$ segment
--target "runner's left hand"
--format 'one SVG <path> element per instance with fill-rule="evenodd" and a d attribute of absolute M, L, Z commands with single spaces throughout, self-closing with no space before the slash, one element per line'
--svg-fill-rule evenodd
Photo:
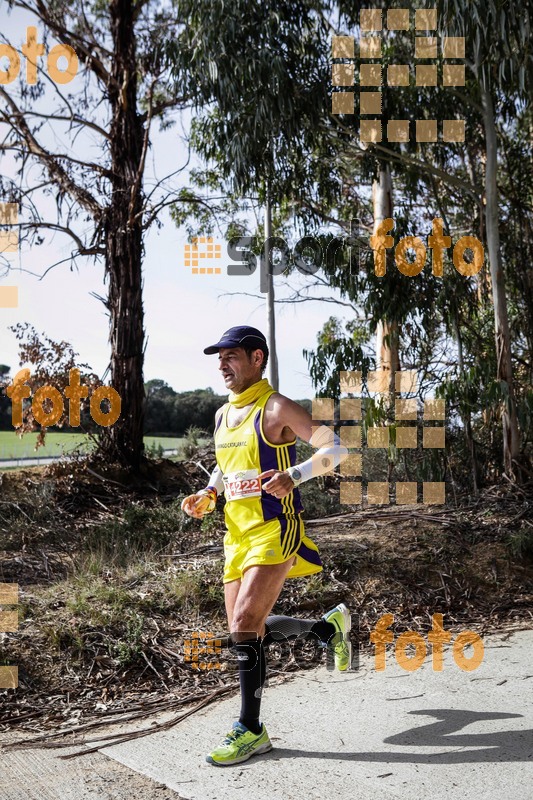
<path fill-rule="evenodd" d="M 260 480 L 271 478 L 261 486 L 266 492 L 280 499 L 286 496 L 292 492 L 294 488 L 294 483 L 288 472 L 271 469 L 262 473 L 258 476 Z"/>

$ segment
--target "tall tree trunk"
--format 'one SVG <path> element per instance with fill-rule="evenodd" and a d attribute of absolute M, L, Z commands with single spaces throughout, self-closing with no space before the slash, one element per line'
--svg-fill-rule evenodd
<path fill-rule="evenodd" d="M 109 87 L 109 98 L 112 111 L 112 120 L 110 140 L 113 178 L 110 203 L 105 224 L 106 252 L 105 270 L 109 283 L 108 309 L 110 314 L 111 383 L 122 399 L 121 416 L 115 424 L 104 431 L 101 447 L 104 456 L 138 470 L 143 452 L 144 391 L 143 372 L 143 351 L 144 337 L 142 291 L 142 155 L 144 127 L 137 113 L 137 72 L 134 15 L 136 3 L 131 0 L 110 0 L 109 9 L 113 42 L 113 81 Z"/>
<path fill-rule="evenodd" d="M 266 335 L 269 351 L 269 360 L 267 366 L 267 376 L 272 387 L 277 391 L 279 390 L 279 379 L 276 340 L 275 323 L 275 303 L 273 273 L 270 267 L 270 252 L 269 241 L 272 236 L 271 205 L 269 194 L 267 190 L 267 197 L 265 207 L 264 231 L 265 235 L 265 258 L 267 314 L 267 335 Z"/>
<path fill-rule="evenodd" d="M 512 369 L 511 348 L 505 287 L 501 258 L 499 230 L 499 203 L 497 183 L 497 139 L 492 98 L 489 90 L 481 85 L 486 146 L 485 190 L 486 194 L 486 230 L 494 308 L 497 367 L 497 379 L 503 383 L 507 395 L 502 408 L 503 446 L 503 456 L 505 471 L 509 477 L 519 478 L 520 439 L 517 418 Z"/>
<path fill-rule="evenodd" d="M 376 331 L 376 362 L 377 368 L 389 372 L 388 416 L 394 420 L 395 396 L 395 374 L 400 369 L 399 352 L 399 334 L 397 320 L 391 320 L 383 318 L 378 323 Z M 373 231 L 374 235 L 382 219 L 393 218 L 392 179 L 389 164 L 380 161 L 378 174 L 372 185 L 374 227 Z M 386 252 L 388 274 L 393 267 L 393 249 Z M 395 463 L 389 456 L 388 461 L 388 481 L 392 481 Z"/>
<path fill-rule="evenodd" d="M 395 320 L 382 319 L 378 323 L 376 334 L 376 364 L 382 369 L 390 371 L 389 392 L 394 400 L 395 386 L 395 373 L 400 368 L 398 326 Z M 389 165 L 380 161 L 378 176 L 373 182 L 372 191 L 374 226 L 373 233 L 375 234 L 380 223 L 387 218 L 393 218 L 392 181 Z M 393 254 L 392 249 L 387 251 L 387 272 L 392 268 Z"/>
<path fill-rule="evenodd" d="M 465 434 L 465 438 L 470 457 L 474 492 L 477 496 L 479 489 L 479 478 L 475 442 L 473 437 L 470 411 L 466 409 L 460 411 L 461 417 L 463 422 Z M 463 346 L 457 313 L 454 314 L 454 326 L 458 349 L 458 362 L 460 373 L 463 377 L 464 373 L 464 367 Z"/>
<path fill-rule="evenodd" d="M 399 334 L 398 323 L 394 321 L 381 320 L 378 324 L 376 332 L 376 361 L 379 369 L 390 370 L 391 378 L 390 391 L 394 393 L 395 373 L 400 369 L 399 348 Z"/>

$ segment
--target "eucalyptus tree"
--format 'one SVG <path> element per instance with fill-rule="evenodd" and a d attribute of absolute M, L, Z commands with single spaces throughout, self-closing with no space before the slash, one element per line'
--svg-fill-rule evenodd
<path fill-rule="evenodd" d="M 167 52 L 172 59 L 176 85 L 195 98 L 196 113 L 192 120 L 192 143 L 194 148 L 227 184 L 231 194 L 258 193 L 263 201 L 268 187 L 276 200 L 304 195 L 317 179 L 326 184 L 330 166 L 312 159 L 321 135 L 316 129 L 322 120 L 328 97 L 323 75 L 328 66 L 329 43 L 327 23 L 323 16 L 324 3 L 319 0 L 267 0 L 263 2 L 244 0 L 184 0 L 179 7 L 188 20 L 182 39 L 168 42 Z"/>
<path fill-rule="evenodd" d="M 102 431 L 100 450 L 104 457 L 138 469 L 143 452 L 143 363 L 145 347 L 142 290 L 143 237 L 165 204 L 177 196 L 161 180 L 149 194 L 145 189 L 145 175 L 155 121 L 167 122 L 168 114 L 189 104 L 190 96 L 178 87 L 173 92 L 165 88 L 167 78 L 163 46 L 170 36 L 178 37 L 186 24 L 177 2 L 160 3 L 155 0 L 110 0 L 109 4 L 94 0 L 56 0 L 52 4 L 34 0 L 10 0 L 9 6 L 38 24 L 45 45 L 58 41 L 71 50 L 71 74 L 56 83 L 45 70 L 46 59 L 36 59 L 36 81 L 27 85 L 23 75 L 0 86 L 0 111 L 2 167 L 1 184 L 3 199 L 19 204 L 23 237 L 37 246 L 50 231 L 72 246 L 71 253 L 64 261 L 74 268 L 86 257 L 103 264 L 109 291 L 102 300 L 110 318 L 110 382 L 122 399 L 122 413 L 116 424 Z M 15 172 L 9 173 L 7 154 L 15 154 Z M 168 170 L 175 173 L 179 168 L 178 157 Z M 42 48 L 43 44 L 33 39 L 33 47 Z"/>
<path fill-rule="evenodd" d="M 436 204 L 426 201 L 437 181 L 447 178 L 450 155 L 440 164 L 438 152 L 442 145 L 423 144 L 410 140 L 400 143 L 387 142 L 385 121 L 382 142 L 362 142 L 359 135 L 359 118 L 354 113 L 328 118 L 328 132 L 336 150 L 337 170 L 341 176 L 344 188 L 329 207 L 325 200 L 320 209 L 325 219 L 330 219 L 334 208 L 339 219 L 361 218 L 362 228 L 375 234 L 380 223 L 386 218 L 393 218 L 395 243 L 404 234 L 420 236 L 420 226 L 428 227 L 434 215 L 430 210 Z M 440 290 L 425 269 L 420 281 L 399 274 L 394 265 L 394 248 L 387 250 L 383 270 L 374 275 L 349 273 L 333 261 L 326 262 L 325 271 L 329 281 L 340 290 L 343 297 L 364 306 L 369 318 L 370 331 L 376 333 L 376 355 L 390 369 L 391 387 L 394 387 L 394 373 L 400 366 L 401 327 L 408 319 L 417 320 L 421 337 L 435 331 L 424 311 L 418 312 L 418 301 L 433 303 Z M 389 87 L 384 80 L 380 94 L 383 119 L 407 119 L 414 131 L 413 119 L 439 116 L 442 105 L 441 93 L 430 88 L 416 86 L 412 77 L 407 86 Z M 414 32 L 390 31 L 382 33 L 380 67 L 385 76 L 390 64 L 406 64 L 412 59 Z M 360 36 L 358 14 L 359 8 L 354 5 L 340 2 L 340 15 L 335 34 Z M 458 179 L 455 183 L 472 191 L 468 184 Z M 365 88 L 356 78 L 356 87 L 365 92 Z M 375 265 L 366 263 L 372 273 Z"/>
<path fill-rule="evenodd" d="M 410 85 L 404 88 L 382 86 L 383 118 L 418 119 L 423 118 L 440 119 L 444 108 L 449 108 L 451 95 L 467 122 L 468 142 L 453 145 L 377 142 L 363 146 L 357 143 L 357 121 L 349 117 L 338 118 L 332 128 L 338 132 L 338 152 L 349 170 L 361 177 L 373 159 L 374 209 L 372 225 L 384 215 L 380 209 L 393 208 L 397 235 L 402 225 L 420 224 L 433 208 L 443 218 L 450 233 L 454 219 L 469 233 L 473 222 L 478 228 L 480 238 L 487 241 L 491 271 L 490 283 L 479 276 L 480 298 L 489 283 L 495 296 L 496 342 L 495 373 L 506 401 L 502 409 L 505 463 L 508 474 L 514 474 L 520 447 L 510 356 L 511 344 L 499 250 L 496 246 L 497 218 L 494 201 L 497 197 L 494 170 L 489 163 L 496 164 L 494 145 L 495 118 L 491 100 L 511 118 L 519 116 L 525 104 L 524 90 L 530 55 L 530 44 L 526 41 L 529 29 L 529 13 L 505 3 L 490 3 L 490 20 L 483 19 L 483 3 L 454 3 L 450 0 L 451 14 L 439 4 L 441 27 L 449 35 L 466 35 L 467 53 L 475 51 L 477 68 L 468 62 L 471 69 L 464 89 L 432 91 Z M 471 353 L 464 352 L 464 342 L 471 342 L 462 329 L 477 302 L 470 281 L 444 279 L 440 289 L 435 286 L 433 296 L 421 294 L 402 319 L 403 299 L 409 297 L 412 288 L 405 279 L 396 287 L 389 308 L 384 306 L 385 292 L 381 297 L 369 286 L 367 298 L 372 326 L 389 326 L 394 319 L 405 321 L 427 300 L 456 342 L 460 376 L 465 383 L 463 396 L 453 393 L 460 406 L 476 485 L 476 457 L 470 417 L 473 398 L 469 387 Z M 387 63 L 406 63 L 410 54 L 404 51 L 408 36 L 403 34 L 384 35 L 381 62 L 385 71 Z M 485 373 L 492 360 L 485 359 L 477 370 L 479 395 L 477 407 L 482 408 L 487 397 L 494 403 L 493 385 Z M 345 297 L 361 297 L 361 280 L 349 281 L 333 266 L 328 280 L 344 287 Z M 346 26 L 338 33 L 349 34 L 357 30 L 359 7 L 341 2 L 341 22 Z M 479 73 L 483 64 L 490 73 L 483 78 L 495 87 L 500 79 L 507 79 L 506 103 L 502 102 L 504 93 L 496 91 L 494 98 L 479 86 Z M 528 290 L 526 249 L 522 243 L 521 250 L 525 257 L 520 267 L 521 284 L 526 295 Z M 401 189 L 393 195 L 403 196 L 404 211 L 392 205 L 392 183 Z M 478 180 L 479 165 L 487 161 L 487 179 Z M 472 18 L 468 16 L 474 5 L 478 10 Z M 523 198 L 531 197 L 524 185 Z M 418 329 L 423 336 L 425 331 L 419 323 Z M 428 213 L 419 209 L 425 205 Z M 529 217 L 526 232 L 531 226 Z"/>
<path fill-rule="evenodd" d="M 173 62 L 176 85 L 196 96 L 196 113 L 191 126 L 191 144 L 208 169 L 196 174 L 196 189 L 214 188 L 236 200 L 252 194 L 265 209 L 265 253 L 267 281 L 261 288 L 267 291 L 269 342 L 275 366 L 272 274 L 268 267 L 273 253 L 267 249 L 271 231 L 271 209 L 299 203 L 300 199 L 332 194 L 334 187 L 320 126 L 329 100 L 328 88 L 322 76 L 328 68 L 328 24 L 324 14 L 328 5 L 320 0 L 232 0 L 191 0 L 180 5 L 188 20 L 187 41 L 169 42 L 168 53 Z M 185 206 L 176 216 L 177 221 L 184 221 Z"/>
<path fill-rule="evenodd" d="M 510 3 L 506 0 L 470 0 L 466 3 L 459 0 L 439 0 L 438 4 L 443 25 L 449 33 L 465 37 L 468 54 L 467 65 L 478 83 L 481 97 L 485 140 L 486 162 L 485 168 L 486 234 L 490 266 L 495 328 L 495 339 L 497 370 L 496 377 L 501 383 L 502 391 L 503 460 L 508 477 L 520 478 L 521 445 L 517 414 L 507 299 L 500 240 L 500 199 L 498 187 L 498 135 L 495 109 L 512 96 L 514 104 L 524 104 L 530 101 L 531 83 L 533 72 L 533 53 L 531 40 L 533 17 L 531 5 Z"/>

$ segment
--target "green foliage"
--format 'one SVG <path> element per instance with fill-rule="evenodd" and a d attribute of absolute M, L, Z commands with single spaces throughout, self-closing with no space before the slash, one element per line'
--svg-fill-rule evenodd
<path fill-rule="evenodd" d="M 216 395 L 211 388 L 177 393 L 162 380 L 158 379 L 145 384 L 146 397 L 145 404 L 145 432 L 170 433 L 177 436 L 185 436 L 188 428 L 198 428 L 205 432 L 208 438 L 214 430 L 214 419 L 215 413 L 227 400 L 227 395 Z"/>
<path fill-rule="evenodd" d="M 445 255 L 443 279 L 432 275 L 430 250 L 424 271 L 412 279 L 397 271 L 391 251 L 386 278 L 377 278 L 367 237 L 374 221 L 367 189 L 387 164 L 393 173 L 394 242 L 409 234 L 427 240 L 433 218 L 440 217 L 454 244 L 461 235 L 476 235 L 485 242 L 485 210 L 483 201 L 485 138 L 481 109 L 480 82 L 491 87 L 501 124 L 498 131 L 503 149 L 498 178 L 504 200 L 501 204 L 501 246 L 504 259 L 516 382 L 515 391 L 524 452 L 532 448 L 533 249 L 531 218 L 532 153 L 531 110 L 524 102 L 525 75 L 531 74 L 530 11 L 522 13 L 502 0 L 493 0 L 486 6 L 475 0 L 468 9 L 456 0 L 444 0 L 438 4 L 439 27 L 450 35 L 465 35 L 468 67 L 465 88 L 383 86 L 385 117 L 442 119 L 442 108 L 459 101 L 468 133 L 468 143 L 382 143 L 380 147 L 356 145 L 358 117 L 333 118 L 322 112 L 321 133 L 315 140 L 312 154 L 302 143 L 312 141 L 311 116 L 297 112 L 302 99 L 287 92 L 284 118 L 270 93 L 287 79 L 299 87 L 290 59 L 284 66 L 274 60 L 269 75 L 265 74 L 264 55 L 294 44 L 293 25 L 302 29 L 304 38 L 313 36 L 309 20 L 319 9 L 311 3 L 294 4 L 288 21 L 283 1 L 244 7 L 238 2 L 220 25 L 221 56 L 214 56 L 206 45 L 211 35 L 198 28 L 207 10 L 199 3 L 190 34 L 197 36 L 195 55 L 206 77 L 200 92 L 216 104 L 200 113 L 192 134 L 193 146 L 207 163 L 196 175 L 199 185 L 212 190 L 226 186 L 230 192 L 256 190 L 262 200 L 265 184 L 272 183 L 277 215 L 276 231 L 295 229 L 311 219 L 338 220 L 346 232 L 348 219 L 360 218 L 360 229 L 350 237 L 351 263 L 347 246 L 326 251 L 331 234 L 318 236 L 326 256 L 322 275 L 356 311 L 356 319 L 344 324 L 333 316 L 319 333 L 316 349 L 305 351 L 314 385 L 323 396 L 339 397 L 339 370 L 358 369 L 365 375 L 374 365 L 370 337 L 382 319 L 399 325 L 401 368 L 416 368 L 421 382 L 420 395 L 436 393 L 446 398 L 457 456 L 472 458 L 461 442 L 461 427 L 471 420 L 480 467 L 491 477 L 501 470 L 501 403 L 506 401 L 507 387 L 494 379 L 498 369 L 494 339 L 494 314 L 486 268 L 474 279 L 457 274 L 449 252 Z M 412 31 L 385 34 L 382 57 L 384 71 L 388 64 L 408 63 L 412 57 Z M 284 139 L 294 126 L 301 130 L 295 142 L 315 179 L 312 186 L 304 182 L 308 196 L 284 183 L 285 176 L 301 176 Z M 329 8 L 339 12 L 337 33 L 354 35 L 360 8 L 340 1 Z M 388 408 L 366 403 L 363 426 L 394 421 Z M 330 91 L 330 70 L 319 47 L 316 96 Z M 231 233 L 241 235 L 248 229 L 238 215 L 234 196 L 226 204 Z M 434 474 L 443 468 L 434 452 L 425 458 L 424 467 Z M 237 57 L 223 42 L 233 43 L 239 34 L 242 46 Z M 403 460 L 392 446 L 387 456 L 399 469 Z M 271 174 L 279 155 L 281 181 Z M 281 123 L 282 139 L 269 135 Z M 203 208 L 195 213 L 199 224 L 208 212 Z M 244 99 L 237 109 L 233 106 L 236 95 Z M 325 165 L 330 174 L 327 182 L 322 180 Z M 241 18 L 239 28 L 232 15 L 238 12 Z M 216 2 L 214 12 L 216 19 L 222 7 Z M 266 126 L 260 129 L 258 120 L 265 118 Z M 426 7 L 417 0 L 412 8 Z"/>
<path fill-rule="evenodd" d="M 190 459 L 194 457 L 200 445 L 200 439 L 204 439 L 209 438 L 209 434 L 204 430 L 192 424 L 187 430 L 181 448 L 181 452 L 186 459 Z"/>
<path fill-rule="evenodd" d="M 442 27 L 454 35 L 466 37 L 474 57 L 468 60 L 479 81 L 490 91 L 500 87 L 507 91 L 512 90 L 524 98 L 531 92 L 531 83 L 533 76 L 533 50 L 531 42 L 531 33 L 533 25 L 533 15 L 530 5 L 510 3 L 506 0 L 472 0 L 467 4 L 458 0 L 439 0 L 437 4 Z"/>
<path fill-rule="evenodd" d="M 125 630 L 121 638 L 111 643 L 110 651 L 110 655 L 116 658 L 120 666 L 126 666 L 135 661 L 137 655 L 141 652 L 143 642 L 142 638 L 144 622 L 144 617 L 140 614 L 125 607 Z"/>
<path fill-rule="evenodd" d="M 216 166 L 217 180 L 229 180 L 232 192 L 243 194 L 258 190 L 264 201 L 265 186 L 269 184 L 272 195 L 279 198 L 306 191 L 313 184 L 318 170 L 324 185 L 330 180 L 327 165 L 313 159 L 316 143 L 321 135 L 319 124 L 328 101 L 328 91 L 322 75 L 329 69 L 328 32 L 326 20 L 320 15 L 325 4 L 311 0 L 269 0 L 259 3 L 236 0 L 229 4 L 221 0 L 193 0 L 180 4 L 189 24 L 179 40 L 168 41 L 167 51 L 178 87 L 196 97 L 198 112 L 193 121 L 191 139 L 194 149 L 200 153 L 208 164 Z"/>
<path fill-rule="evenodd" d="M 160 442 L 152 441 L 147 448 L 145 445 L 145 455 L 150 458 L 159 459 L 163 457 L 164 453 L 164 448 Z"/>
<path fill-rule="evenodd" d="M 371 364 L 370 358 L 363 352 L 363 346 L 366 342 L 367 335 L 362 327 L 355 321 L 347 323 L 344 327 L 338 318 L 330 317 L 317 337 L 318 343 L 316 351 L 310 351 L 304 350 L 304 355 L 307 359 L 313 384 L 320 389 L 321 396 L 328 396 L 338 398 L 340 394 L 340 370 L 363 370 L 365 376 Z"/>
<path fill-rule="evenodd" d="M 30 388 L 32 397 L 38 389 L 44 386 L 52 386 L 62 394 L 70 383 L 70 371 L 78 368 L 80 383 L 87 388 L 88 393 L 86 397 L 80 400 L 80 427 L 84 432 L 93 431 L 101 432 L 101 427 L 95 424 L 89 411 L 90 397 L 93 391 L 103 385 L 98 375 L 91 371 L 89 365 L 78 360 L 78 354 L 68 341 L 55 341 L 44 333 L 39 334 L 33 326 L 25 322 L 9 326 L 19 343 L 19 360 L 21 366 L 29 367 L 30 375 L 26 383 Z M 17 427 L 17 432 L 21 437 L 24 433 L 37 431 L 36 449 L 44 445 L 48 428 L 38 423 L 32 412 L 32 399 L 23 401 L 22 424 Z M 54 428 L 69 427 L 70 417 L 69 404 L 64 402 L 62 413 Z M 11 401 L 8 406 L 2 403 L 0 410 L 5 421 L 5 416 L 11 417 Z M 42 406 L 47 412 L 51 407 L 51 400 L 46 400 Z"/>
<path fill-rule="evenodd" d="M 509 547 L 512 555 L 516 558 L 522 560 L 533 560 L 533 529 L 530 527 L 523 527 L 522 529 L 509 535 Z"/>
<path fill-rule="evenodd" d="M 150 508 L 134 502 L 126 509 L 121 517 L 99 524 L 88 526 L 84 538 L 84 552 L 80 561 L 80 569 L 85 572 L 93 568 L 97 573 L 106 559 L 119 566 L 128 565 L 133 553 L 144 553 L 155 552 L 165 549 L 173 540 L 177 533 L 181 531 L 187 519 L 181 510 L 181 496 L 168 505 L 158 505 Z M 91 562 L 93 566 L 89 567 L 87 562 Z"/>

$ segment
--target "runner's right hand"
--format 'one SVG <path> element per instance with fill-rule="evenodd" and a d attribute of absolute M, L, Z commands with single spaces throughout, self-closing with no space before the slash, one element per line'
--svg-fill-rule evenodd
<path fill-rule="evenodd" d="M 210 497 L 205 494 L 197 493 L 188 496 L 184 498 L 181 504 L 181 509 L 187 514 L 195 518 L 201 519 L 206 513 L 210 513 L 214 510 L 214 506 Z M 213 507 L 210 508 L 211 504 Z"/>

